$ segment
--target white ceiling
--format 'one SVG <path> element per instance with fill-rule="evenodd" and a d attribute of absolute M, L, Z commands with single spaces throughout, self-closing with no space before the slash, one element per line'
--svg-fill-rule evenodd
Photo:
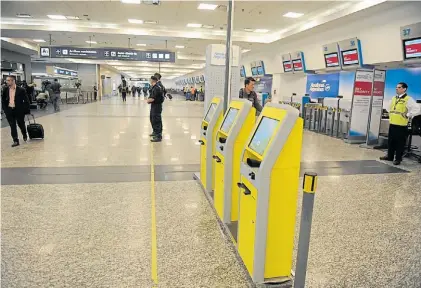
<path fill-rule="evenodd" d="M 130 48 L 141 49 L 166 49 L 177 52 L 176 66 L 166 74 L 171 78 L 202 68 L 207 44 L 225 43 L 227 14 L 226 9 L 227 1 L 162 1 L 161 5 L 125 4 L 117 0 L 85 1 L 1 1 L 1 16 L 2 36 L 26 41 L 34 45 L 33 39 L 45 39 L 48 46 L 51 34 L 52 45 L 90 46 L 85 41 L 90 40 L 97 42 L 96 47 L 115 47 L 128 48 L 130 39 Z M 234 8 L 234 25 L 233 41 L 243 49 L 258 51 L 261 46 L 276 41 L 335 19 L 336 15 L 345 16 L 347 12 L 352 13 L 382 2 L 384 0 L 350 1 L 244 1 L 236 0 Z M 133 71 L 133 76 L 140 75 L 139 67 L 134 63 L 123 62 L 119 65 L 108 64 L 118 69 Z M 202 2 L 221 5 L 214 11 L 198 10 L 197 5 Z M 50 20 L 47 15 L 56 15 L 77 16 L 82 20 Z M 127 19 L 156 20 L 159 24 L 130 24 Z M 194 28 L 185 27 L 189 23 L 214 25 L 214 29 Z M 303 17 L 296 19 L 288 18 L 281 16 L 288 12 L 305 13 Z M 267 33 L 244 32 L 244 28 L 259 29 L 269 29 Z M 29 13 L 33 18 L 25 19 L 15 17 L 19 13 Z M 183 45 L 185 49 L 176 49 L 175 45 Z M 135 44 L 148 44 L 145 48 Z"/>

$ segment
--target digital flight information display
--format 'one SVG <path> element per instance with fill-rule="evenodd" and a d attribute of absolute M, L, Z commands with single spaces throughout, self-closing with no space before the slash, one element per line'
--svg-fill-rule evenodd
<path fill-rule="evenodd" d="M 404 58 L 407 59 L 412 59 L 421 58 L 421 38 L 417 38 L 415 39 L 406 40 L 402 43 L 404 43 Z"/>
<path fill-rule="evenodd" d="M 335 53 L 325 54 L 324 57 L 325 57 L 325 61 L 326 67 L 339 67 L 340 63 L 339 62 L 339 57 L 337 52 L 333 52 Z"/>
<path fill-rule="evenodd" d="M 296 71 L 301 71 L 303 70 L 303 66 L 302 61 L 301 59 L 294 59 L 293 61 L 292 59 L 293 66 L 293 70 Z"/>
<path fill-rule="evenodd" d="M 292 66 L 292 62 L 290 61 L 284 61 L 283 64 L 284 72 L 291 72 L 293 68 Z"/>
<path fill-rule="evenodd" d="M 359 58 L 357 49 L 352 49 L 350 50 L 342 51 L 342 56 L 343 64 L 344 66 L 357 65 L 359 64 Z"/>

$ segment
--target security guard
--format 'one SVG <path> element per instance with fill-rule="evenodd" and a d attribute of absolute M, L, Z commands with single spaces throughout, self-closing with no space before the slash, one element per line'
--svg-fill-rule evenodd
<path fill-rule="evenodd" d="M 163 92 L 161 88 L 158 84 L 158 78 L 155 76 L 151 76 L 150 82 L 152 87 L 150 91 L 149 97 L 146 102 L 151 105 L 150 115 L 150 119 L 153 131 L 152 136 L 151 142 L 162 142 L 162 119 L 161 115 L 162 111 L 162 105 L 164 98 Z"/>
<path fill-rule="evenodd" d="M 154 75 L 158 80 L 157 84 L 161 89 L 163 93 L 164 99 L 166 96 L 167 92 L 165 86 L 163 85 L 161 81 L 161 77 L 162 77 L 160 73 L 155 73 Z"/>
<path fill-rule="evenodd" d="M 407 126 L 410 119 L 420 113 L 420 108 L 413 98 L 412 98 L 406 94 L 408 87 L 407 83 L 401 82 L 396 85 L 396 91 L 397 95 L 392 98 L 389 109 L 389 122 L 390 122 L 388 138 L 388 154 L 380 158 L 381 160 L 392 161 L 394 160 L 393 164 L 398 165 L 401 163 L 406 143 L 408 127 Z"/>

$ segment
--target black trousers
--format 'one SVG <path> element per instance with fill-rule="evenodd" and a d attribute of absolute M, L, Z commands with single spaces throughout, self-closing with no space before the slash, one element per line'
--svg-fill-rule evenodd
<path fill-rule="evenodd" d="M 408 132 L 407 126 L 402 126 L 390 124 L 389 130 L 388 141 L 388 157 L 391 162 L 394 158 L 397 161 L 402 161 L 402 157 L 404 152 L 405 146 L 407 140 Z M 396 156 L 395 158 L 395 154 L 396 152 Z"/>
<path fill-rule="evenodd" d="M 152 126 L 153 132 L 153 134 L 157 136 L 158 137 L 162 137 L 162 132 L 163 128 L 162 123 L 162 104 L 155 105 L 157 104 L 152 104 L 150 112 L 150 121 Z"/>
<path fill-rule="evenodd" d="M 11 135 L 14 142 L 19 142 L 17 127 L 17 125 L 18 125 L 20 129 L 23 136 L 26 137 L 27 133 L 25 123 L 25 114 L 20 111 L 8 107 L 5 111 L 6 117 L 10 126 L 11 130 Z"/>
<path fill-rule="evenodd" d="M 124 103 L 126 100 L 126 96 L 127 96 L 126 92 L 124 92 L 123 91 L 122 96 Z"/>

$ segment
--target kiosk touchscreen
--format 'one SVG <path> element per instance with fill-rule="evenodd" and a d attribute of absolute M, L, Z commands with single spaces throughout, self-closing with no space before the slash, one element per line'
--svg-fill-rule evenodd
<path fill-rule="evenodd" d="M 216 135 L 221 123 L 223 116 L 223 100 L 219 97 L 214 97 L 206 113 L 201 125 L 200 139 L 199 142 L 201 145 L 201 150 L 200 179 L 205 190 L 210 194 L 214 189 L 214 182 L 215 164 L 212 158 L 214 154 L 215 150 L 215 143 Z"/>
<path fill-rule="evenodd" d="M 267 282 L 274 278 L 290 277 L 292 262 L 296 207 L 299 179 L 303 126 L 303 119 L 299 117 L 299 111 L 291 106 L 272 103 L 268 103 L 264 108 L 252 133 L 243 150 L 240 167 L 240 180 L 237 184 L 239 191 L 239 211 L 237 237 L 237 247 L 245 265 L 255 283 Z"/>
<path fill-rule="evenodd" d="M 213 157 L 215 161 L 215 177 L 214 206 L 220 218 L 224 223 L 228 224 L 238 219 L 238 191 L 237 184 L 240 180 L 240 167 L 242 152 L 248 138 L 254 126 L 256 117 L 255 116 L 256 111 L 251 102 L 245 99 L 237 99 L 232 101 L 225 115 L 216 137 L 215 146 L 215 153 Z"/>

